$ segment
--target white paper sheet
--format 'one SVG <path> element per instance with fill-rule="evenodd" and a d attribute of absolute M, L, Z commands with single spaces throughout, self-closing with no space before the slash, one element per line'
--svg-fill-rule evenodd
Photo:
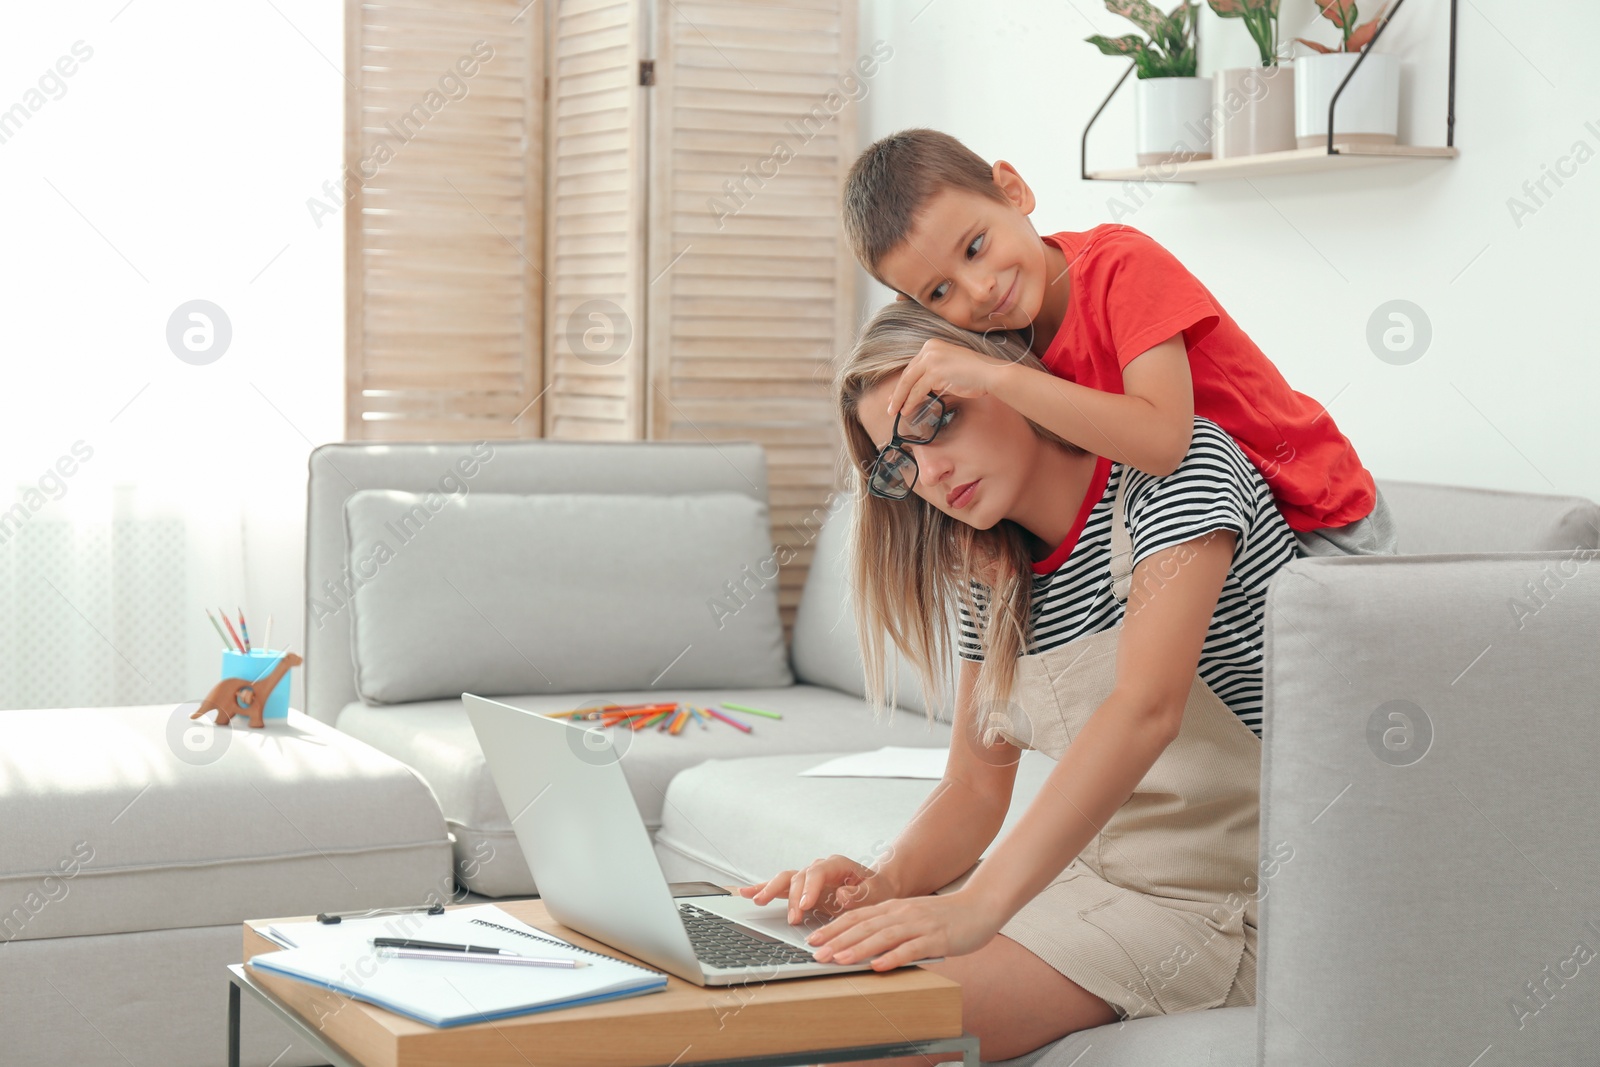
<path fill-rule="evenodd" d="M 943 776 L 949 753 L 945 748 L 886 746 L 876 750 L 852 754 L 832 759 L 798 773 L 802 776 L 911 778 L 939 780 Z"/>

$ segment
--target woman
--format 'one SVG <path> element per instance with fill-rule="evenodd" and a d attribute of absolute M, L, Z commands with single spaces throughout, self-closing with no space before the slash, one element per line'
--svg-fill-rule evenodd
<path fill-rule="evenodd" d="M 791 923 L 816 908 L 832 920 L 811 935 L 820 959 L 871 960 L 878 971 L 925 957 L 946 957 L 928 967 L 963 984 L 965 1029 L 979 1036 L 984 1060 L 1011 1059 L 1074 1031 L 1126 1018 L 1254 1002 L 1263 605 L 1271 575 L 1296 556 L 1295 539 L 1260 474 L 1215 423 L 1196 417 L 1189 453 L 1174 472 L 1160 478 L 1081 451 L 994 398 L 985 386 L 1014 363 L 1040 366 L 1019 338 L 966 333 L 908 301 L 880 308 L 837 373 L 834 386 L 850 461 L 861 485 L 851 533 L 855 600 L 871 703 L 883 709 L 885 636 L 916 666 L 932 706 L 944 706 L 940 668 L 950 660 L 952 605 L 961 623 L 954 729 L 945 776 L 875 870 L 837 854 L 739 890 L 759 904 L 787 896 Z M 930 337 L 962 344 L 976 353 L 968 374 L 893 416 L 886 411 L 902 371 Z M 1021 748 L 1038 748 L 1058 762 L 1020 821 L 956 890 L 936 894 L 971 867 L 995 837 L 1007 812 Z"/>

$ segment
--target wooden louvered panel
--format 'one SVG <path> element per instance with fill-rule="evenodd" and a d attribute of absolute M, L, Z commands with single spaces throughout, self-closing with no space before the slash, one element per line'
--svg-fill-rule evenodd
<path fill-rule="evenodd" d="M 639 78 L 643 21 L 640 0 L 559 0 L 549 6 L 549 63 L 547 305 L 545 372 L 548 389 L 540 405 L 547 436 L 604 441 L 644 437 L 644 334 L 645 110 Z"/>
<path fill-rule="evenodd" d="M 543 386 L 542 335 L 544 41 L 542 19 L 522 14 L 526 0 L 453 0 L 449 7 L 426 1 L 346 3 L 346 75 L 353 87 L 347 94 L 345 155 L 348 173 L 363 180 L 345 207 L 347 287 L 346 436 L 350 439 L 465 439 L 539 436 L 542 424 L 525 411 Z"/>
<path fill-rule="evenodd" d="M 821 125 L 807 119 L 856 61 L 854 4 L 844 0 L 675 0 L 657 7 L 656 73 L 651 120 L 655 134 L 651 181 L 649 350 L 651 438 L 674 440 L 757 440 L 767 451 L 772 540 L 796 553 L 779 570 L 779 605 L 787 635 L 811 556 L 809 544 L 837 481 L 839 442 L 829 391 L 832 359 L 848 344 L 852 329 L 854 268 L 841 235 L 838 195 L 856 146 L 854 105 L 847 103 Z"/>

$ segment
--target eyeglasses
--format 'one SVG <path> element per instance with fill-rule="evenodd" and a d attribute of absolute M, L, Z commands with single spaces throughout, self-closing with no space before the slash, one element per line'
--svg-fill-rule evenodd
<path fill-rule="evenodd" d="M 943 400 L 931 391 L 928 398 L 910 417 L 908 433 L 900 433 L 901 415 L 897 413 L 891 435 L 891 441 L 880 450 L 869 470 L 867 485 L 871 495 L 897 500 L 906 498 L 911 492 L 919 472 L 916 460 L 908 451 L 901 447 L 901 443 L 922 444 L 931 443 L 949 420 Z"/>

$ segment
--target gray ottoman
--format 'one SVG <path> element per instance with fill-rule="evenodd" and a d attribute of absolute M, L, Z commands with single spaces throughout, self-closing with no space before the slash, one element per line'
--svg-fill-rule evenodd
<path fill-rule="evenodd" d="M 226 963 L 239 962 L 242 920 L 446 900 L 452 895 L 451 846 L 440 809 L 427 785 L 409 767 L 297 711 L 256 731 L 241 717 L 226 729 L 187 719 L 192 705 L 0 712 L 0 940 L 0 999 L 6 1063 L 215 1065 L 226 1057 Z M 269 1021 L 245 1015 L 246 1062 L 284 1067 L 322 1062 Z"/>

